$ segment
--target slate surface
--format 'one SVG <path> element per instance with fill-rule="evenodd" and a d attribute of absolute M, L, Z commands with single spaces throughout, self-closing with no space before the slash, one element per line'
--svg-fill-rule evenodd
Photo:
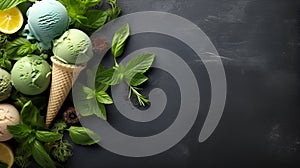
<path fill-rule="evenodd" d="M 181 16 L 195 23 L 205 32 L 217 49 L 222 59 L 226 73 L 228 94 L 225 109 L 219 125 L 209 139 L 202 143 L 197 142 L 198 135 L 205 118 L 205 114 L 199 115 L 195 125 L 184 139 L 171 149 L 158 155 L 140 158 L 126 157 L 114 154 L 96 145 L 89 147 L 74 146 L 74 156 L 66 163 L 65 167 L 87 167 L 91 168 L 106 167 L 112 168 L 127 167 L 135 168 L 170 167 L 192 168 L 205 167 L 300 167 L 300 143 L 300 106 L 299 77 L 300 73 L 298 52 L 300 48 L 299 22 L 300 10 L 300 1 L 293 0 L 153 0 L 118 0 L 123 11 L 123 15 L 139 11 L 165 11 Z M 161 120 L 154 125 L 148 124 L 141 127 L 121 118 L 118 113 L 113 107 L 109 107 L 109 118 L 113 126 L 125 133 L 139 136 L 152 135 L 167 127 L 174 119 L 174 112 L 163 116 L 165 120 Z M 150 33 L 131 37 L 130 42 L 127 47 L 128 53 L 136 48 L 146 46 L 152 43 L 162 47 L 170 47 L 170 50 L 176 50 L 175 46 L 181 46 L 181 51 L 186 51 L 188 55 L 190 49 L 172 38 Z M 207 111 L 209 104 L 209 91 L 209 80 L 203 66 L 200 62 L 198 68 L 203 84 L 200 88 L 202 101 L 200 111 Z M 161 84 L 168 88 L 174 87 L 175 91 L 171 93 L 175 103 L 177 94 L 175 81 L 166 73 L 156 70 L 152 70 L 149 76 L 153 78 L 163 76 Z M 178 108 L 177 104 L 171 104 L 169 109 Z"/>

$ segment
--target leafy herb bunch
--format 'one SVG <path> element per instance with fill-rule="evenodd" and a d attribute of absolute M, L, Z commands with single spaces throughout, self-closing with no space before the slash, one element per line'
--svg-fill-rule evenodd
<path fill-rule="evenodd" d="M 105 104 L 112 104 L 113 102 L 112 98 L 107 93 L 107 89 L 111 86 L 117 85 L 124 81 L 128 85 L 129 91 L 128 97 L 129 99 L 133 93 L 135 95 L 138 101 L 140 106 L 145 106 L 150 102 L 147 98 L 139 92 L 142 88 L 137 87 L 146 82 L 148 78 L 144 73 L 148 71 L 152 64 L 154 60 L 155 56 L 153 53 L 142 53 L 131 59 L 125 66 L 117 62 L 117 58 L 123 54 L 126 42 L 130 34 L 130 29 L 128 23 L 127 23 L 116 31 L 113 38 L 111 47 L 111 51 L 113 55 L 114 62 L 114 66 L 108 69 L 106 69 L 100 65 L 96 73 L 95 88 L 96 89 L 92 89 L 88 86 L 83 85 L 82 88 L 84 95 L 83 95 L 85 100 L 82 101 L 82 109 L 78 110 L 82 116 L 89 116 L 94 114 L 102 119 L 107 120 L 106 113 Z M 96 97 L 97 104 L 90 100 Z M 91 72 L 88 71 L 88 77 Z"/>
<path fill-rule="evenodd" d="M 16 164 L 20 167 L 26 167 L 30 165 L 31 157 L 41 166 L 45 168 L 55 168 L 58 163 L 54 161 L 60 162 L 64 162 L 72 155 L 71 150 L 71 144 L 67 141 L 63 139 L 64 131 L 68 131 L 71 139 L 74 143 L 82 145 L 91 145 L 97 143 L 100 139 L 94 132 L 84 127 L 72 126 L 67 129 L 67 125 L 64 121 L 60 121 L 54 124 L 54 127 L 50 130 L 45 127 L 44 117 L 40 115 L 39 109 L 29 100 L 23 107 L 20 113 L 21 122 L 20 124 L 7 126 L 8 130 L 13 134 L 14 138 L 18 141 L 19 145 L 17 149 L 15 158 Z"/>

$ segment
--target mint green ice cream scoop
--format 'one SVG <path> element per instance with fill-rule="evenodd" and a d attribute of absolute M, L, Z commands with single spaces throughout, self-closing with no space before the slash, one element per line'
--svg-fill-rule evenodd
<path fill-rule="evenodd" d="M 88 35 L 86 35 L 83 31 L 76 29 L 69 29 L 59 38 L 54 40 L 53 43 L 53 48 L 52 50 L 56 58 L 63 62 L 67 64 L 86 64 L 92 57 L 93 56 L 92 43 Z"/>
<path fill-rule="evenodd" d="M 22 58 L 15 63 L 11 72 L 11 78 L 13 86 L 19 91 L 24 94 L 29 95 L 36 95 L 41 93 L 47 89 L 50 83 L 51 71 L 50 66 L 43 58 L 38 56 L 33 55 L 31 56 L 27 56 Z"/>
<path fill-rule="evenodd" d="M 11 93 L 12 87 L 11 82 L 11 78 L 10 74 L 6 71 L 2 69 L 0 69 L 0 101 L 6 100 L 9 97 Z"/>

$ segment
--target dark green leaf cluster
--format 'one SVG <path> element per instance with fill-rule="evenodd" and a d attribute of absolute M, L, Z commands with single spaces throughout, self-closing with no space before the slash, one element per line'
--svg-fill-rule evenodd
<path fill-rule="evenodd" d="M 118 5 L 116 0 L 108 0 L 108 4 L 112 7 L 111 8 L 106 10 L 94 9 L 92 9 L 102 1 L 100 0 L 57 0 L 60 2 L 65 6 L 68 12 L 68 14 L 71 18 L 71 23 L 70 25 L 81 30 L 82 30 L 88 34 L 90 34 L 101 27 L 106 23 L 114 19 L 120 15 L 121 11 L 120 7 Z"/>
<path fill-rule="evenodd" d="M 63 140 L 63 134 L 65 130 L 68 131 L 72 141 L 77 144 L 84 145 L 91 145 L 99 142 L 100 138 L 92 131 L 86 128 L 82 127 L 75 127 L 73 126 L 67 129 L 67 125 L 62 121 L 58 121 L 51 130 L 47 129 L 44 122 L 44 117 L 40 115 L 40 110 L 29 100 L 23 107 L 20 113 L 21 120 L 20 124 L 7 126 L 7 127 L 10 132 L 19 143 L 19 145 L 16 151 L 16 164 L 21 167 L 26 167 L 30 165 L 30 161 L 32 157 L 41 167 L 51 168 L 55 168 L 57 163 L 54 161 L 62 162 L 66 161 L 72 154 L 71 149 L 72 147 L 69 142 Z"/>
<path fill-rule="evenodd" d="M 25 38 L 20 37 L 11 41 L 8 40 L 8 35 L 2 34 L 1 32 L 0 37 L 0 68 L 6 69 L 6 70 L 10 71 L 12 67 L 12 62 L 10 61 L 14 61 L 19 59 L 30 54 L 35 54 L 39 55 L 43 53 L 42 52 L 38 46 L 38 43 L 32 43 L 28 40 Z"/>

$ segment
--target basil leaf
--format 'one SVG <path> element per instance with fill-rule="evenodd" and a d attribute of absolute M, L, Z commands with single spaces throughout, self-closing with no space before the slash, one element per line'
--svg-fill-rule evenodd
<path fill-rule="evenodd" d="M 24 124 L 34 126 L 32 127 L 41 128 L 45 128 L 44 117 L 43 118 L 40 114 L 40 112 L 37 107 L 33 105 L 31 101 L 28 101 L 23 107 L 20 113 L 21 119 Z"/>
<path fill-rule="evenodd" d="M 91 99 L 95 97 L 95 93 L 94 90 L 90 89 L 89 87 L 83 86 L 82 85 L 83 91 L 87 96 L 86 95 L 86 99 Z"/>
<path fill-rule="evenodd" d="M 104 71 L 100 72 L 98 76 L 97 74 L 96 81 L 99 82 L 100 82 L 107 85 L 115 85 L 119 84 L 123 80 L 124 72 L 124 67 L 121 63 L 118 67 L 114 67 Z"/>
<path fill-rule="evenodd" d="M 127 23 L 125 24 L 119 29 L 115 32 L 112 42 L 112 46 L 111 49 L 114 56 L 114 57 L 118 57 L 123 53 L 125 42 L 129 36 L 130 35 L 129 24 Z"/>
<path fill-rule="evenodd" d="M 106 121 L 107 120 L 107 116 L 106 112 L 105 105 L 101 103 L 98 103 L 98 108 L 100 109 L 95 110 L 94 113 L 96 116 Z"/>
<path fill-rule="evenodd" d="M 32 131 L 32 129 L 28 126 L 24 124 L 19 124 L 15 125 L 8 125 L 7 128 L 11 134 L 12 134 L 14 138 L 19 139 L 25 139 Z"/>
<path fill-rule="evenodd" d="M 63 135 L 59 133 L 47 131 L 43 131 L 37 130 L 35 134 L 37 139 L 40 141 L 45 142 L 54 142 L 59 140 L 62 139 Z"/>
<path fill-rule="evenodd" d="M 4 0 L 0 1 L 0 10 L 4 10 L 9 9 L 15 7 L 19 4 L 27 1 L 25 0 Z"/>
<path fill-rule="evenodd" d="M 80 145 L 91 145 L 96 143 L 100 141 L 100 137 L 91 130 L 87 128 L 74 126 L 72 126 L 68 129 L 70 137 L 73 142 Z"/>
<path fill-rule="evenodd" d="M 148 76 L 147 78 L 144 74 L 140 73 L 137 73 L 137 74 L 133 76 L 133 77 L 130 81 L 130 86 L 138 86 L 147 81 L 148 80 Z"/>
<path fill-rule="evenodd" d="M 82 20 L 81 23 L 78 28 L 79 28 L 84 31 L 89 33 L 89 34 L 93 32 L 104 25 L 106 23 L 107 17 L 107 13 L 101 10 L 88 10 L 85 15 L 85 16 L 87 19 L 86 20 Z"/>
<path fill-rule="evenodd" d="M 102 72 L 97 73 L 96 80 L 96 82 L 105 84 L 110 85 L 112 78 L 113 74 L 115 73 L 115 69 L 111 68 L 110 69 L 101 71 Z"/>
<path fill-rule="evenodd" d="M 108 104 L 112 104 L 113 102 L 110 96 L 104 91 L 100 91 L 96 93 L 96 98 L 99 103 Z"/>
<path fill-rule="evenodd" d="M 83 92 L 81 91 L 83 90 L 78 90 L 79 87 L 83 87 L 83 85 L 79 84 L 80 85 L 75 85 L 73 88 L 74 91 L 78 92 L 78 93 L 77 97 L 74 97 L 74 101 L 76 104 L 76 108 L 78 112 L 79 112 L 81 116 L 90 116 L 94 114 L 98 117 L 102 118 L 102 119 L 106 120 L 106 112 L 104 107 L 104 111 L 102 107 L 103 106 L 99 106 L 100 103 L 97 102 L 96 99 L 86 99 L 87 95 Z"/>
<path fill-rule="evenodd" d="M 36 139 L 33 143 L 32 148 L 32 155 L 34 159 L 41 167 L 46 168 L 56 168 L 55 164 L 54 162 L 46 151 L 42 144 L 38 141 Z"/>
<path fill-rule="evenodd" d="M 76 104 L 76 108 L 80 115 L 85 116 L 89 116 L 93 114 L 94 114 L 93 111 L 96 106 L 97 108 L 97 103 L 95 99 L 86 99 L 87 95 L 82 89 L 83 88 L 83 84 L 80 83 L 75 85 L 74 84 L 73 91 L 74 92 L 78 93 L 76 97 L 73 97 L 74 104 Z"/>
<path fill-rule="evenodd" d="M 11 61 L 8 59 L 7 54 L 3 49 L 0 49 L 0 67 L 4 69 L 6 69 L 10 71 L 12 67 Z"/>
<path fill-rule="evenodd" d="M 125 70 L 125 78 L 130 81 L 137 73 L 145 73 L 151 66 L 154 60 L 155 56 L 154 54 L 148 53 L 143 53 L 131 59 L 127 64 Z"/>

